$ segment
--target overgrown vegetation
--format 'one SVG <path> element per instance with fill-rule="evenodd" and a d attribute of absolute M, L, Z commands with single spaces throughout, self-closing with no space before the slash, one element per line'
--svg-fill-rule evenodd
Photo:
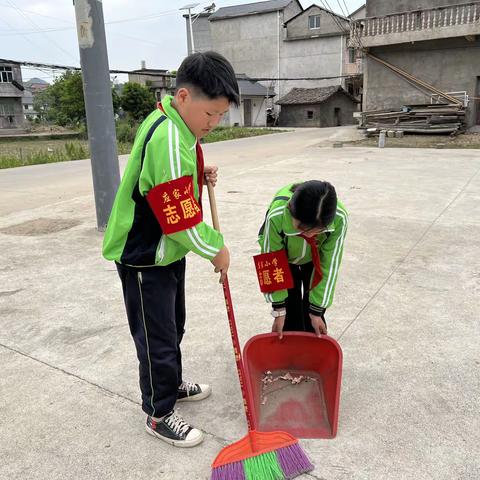
<path fill-rule="evenodd" d="M 20 138 L 13 140 L 0 140 L 0 169 L 31 165 L 84 159 L 90 157 L 88 140 L 36 139 L 24 139 Z M 221 141 L 282 132 L 279 130 L 256 128 L 228 127 L 218 127 L 205 138 L 205 143 L 211 143 Z M 139 124 L 127 120 L 117 121 L 117 149 L 119 154 L 126 154 L 130 153 L 137 129 Z"/>

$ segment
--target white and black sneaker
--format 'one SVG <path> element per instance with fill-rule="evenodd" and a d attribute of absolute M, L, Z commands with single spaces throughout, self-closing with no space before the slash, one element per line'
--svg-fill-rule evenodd
<path fill-rule="evenodd" d="M 184 381 L 178 388 L 178 393 L 177 402 L 198 401 L 207 398 L 211 393 L 211 386 L 204 384 L 198 384 Z"/>
<path fill-rule="evenodd" d="M 184 421 L 184 419 L 173 411 L 160 419 L 156 420 L 149 416 L 147 418 L 146 425 L 146 429 L 148 433 L 176 447 L 193 447 L 199 444 L 203 441 L 203 433 L 199 430 L 194 428 Z"/>

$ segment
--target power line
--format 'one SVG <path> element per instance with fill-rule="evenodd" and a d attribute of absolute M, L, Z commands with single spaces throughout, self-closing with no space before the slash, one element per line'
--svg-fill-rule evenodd
<path fill-rule="evenodd" d="M 76 27 L 63 27 L 61 28 L 57 28 L 30 30 L 14 30 L 13 28 L 11 33 L 0 33 L 0 36 L 20 36 L 36 34 L 42 34 L 46 33 L 59 32 L 72 30 Z"/>
<path fill-rule="evenodd" d="M 20 61 L 0 58 L 0 63 L 15 63 L 27 68 L 32 67 L 40 70 L 43 68 L 54 70 L 73 70 L 80 71 L 81 67 L 73 66 L 41 63 Z M 168 77 L 175 78 L 175 75 L 167 73 L 163 74 L 157 73 L 144 72 L 136 70 L 128 70 L 112 69 L 108 72 L 112 74 L 129 74 L 156 77 Z M 326 76 L 318 77 L 297 77 L 279 78 L 283 81 L 308 80 L 324 80 L 340 78 L 349 78 L 359 76 L 361 74 L 353 74 L 349 75 Z M 259 81 L 273 81 L 278 79 L 275 77 L 237 77 L 238 80 Z"/>
<path fill-rule="evenodd" d="M 341 6 L 340 0 L 337 0 L 337 3 L 339 6 L 343 16 L 346 17 L 347 17 L 346 13 L 345 12 L 343 9 L 342 4 Z"/>
<path fill-rule="evenodd" d="M 354 34 L 355 38 L 357 41 L 360 48 L 360 49 L 364 48 L 360 37 L 358 33 L 358 32 Z M 349 35 L 350 37 L 351 31 L 351 27 L 349 30 L 345 29 L 342 25 L 341 26 L 335 17 L 334 19 L 335 21 L 338 26 L 342 29 L 344 29 L 345 33 Z M 328 0 L 320 0 L 324 6 L 326 4 L 329 10 L 332 10 L 328 2 Z M 343 13 L 343 10 L 340 4 L 340 0 L 336 0 L 339 5 Z M 344 3 L 348 14 L 348 9 L 346 5 L 345 0 L 343 0 L 343 4 Z M 349 24 L 349 28 L 351 25 L 351 19 L 348 19 Z"/>
<path fill-rule="evenodd" d="M 165 44 L 154 42 L 147 40 L 131 36 L 124 33 L 110 32 L 109 31 L 107 36 L 112 35 L 129 39 L 136 41 L 149 45 L 160 47 L 164 47 L 166 45 Z"/>
<path fill-rule="evenodd" d="M 163 12 L 156 14 L 148 15 L 140 17 L 136 17 L 127 19 L 116 20 L 116 21 L 105 22 L 106 25 L 110 25 L 114 24 L 130 22 L 135 21 L 140 21 L 158 18 L 159 17 L 174 14 L 172 13 L 178 14 L 178 10 L 171 10 Z"/>
<path fill-rule="evenodd" d="M 71 24 L 72 26 L 68 27 L 50 28 L 42 29 L 38 27 L 34 30 L 15 30 L 11 33 L 0 33 L 0 36 L 31 35 L 30 34 L 46 33 L 59 32 L 73 30 L 76 28 L 75 25 Z M 177 10 L 170 10 L 155 14 L 147 15 L 125 19 L 113 20 L 114 21 L 105 22 L 105 25 L 111 25 L 123 23 L 129 23 L 139 21 L 143 21 L 155 19 L 165 16 L 179 13 Z M 26 12 L 28 11 L 20 9 L 13 6 L 11 8 L 17 9 L 17 12 Z M 64 23 L 70 23 L 69 21 Z M 0 5 L 1 6 L 7 6 L 5 5 Z"/>
<path fill-rule="evenodd" d="M 46 18 L 61 21 L 59 22 L 71 24 L 71 22 L 65 20 L 58 17 L 53 17 L 39 13 L 34 11 L 22 9 L 20 7 L 16 7 L 20 10 L 25 13 L 27 13 Z M 1 4 L 0 3 L 0 7 L 9 8 L 15 8 L 10 5 L 2 4 Z"/>
<path fill-rule="evenodd" d="M 12 0 L 7 0 L 8 3 L 16 10 L 18 14 L 24 18 L 36 28 L 34 29 L 40 30 L 40 27 L 29 17 L 20 9 L 14 4 Z M 64 53 L 71 58 L 75 59 L 76 60 L 71 54 L 58 44 L 47 36 L 46 34 L 43 34 L 46 39 Z"/>
<path fill-rule="evenodd" d="M 21 36 L 25 41 L 36 49 L 38 49 L 38 45 L 35 44 L 31 39 L 26 36 L 22 34 Z M 4 23 L 7 27 L 7 28 L 12 29 L 11 25 L 3 18 L 0 18 L 0 21 Z M 42 48 L 41 46 L 40 48 Z"/>
<path fill-rule="evenodd" d="M 331 16 L 333 20 L 339 28 L 339 29 L 345 33 L 349 33 L 349 30 L 348 30 L 342 25 L 338 19 L 338 15 L 334 13 L 327 0 L 320 0 L 324 8 Z"/>

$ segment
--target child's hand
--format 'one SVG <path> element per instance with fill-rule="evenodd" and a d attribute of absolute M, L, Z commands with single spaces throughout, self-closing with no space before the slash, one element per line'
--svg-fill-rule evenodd
<path fill-rule="evenodd" d="M 205 166 L 204 169 L 204 173 L 206 181 L 212 184 L 212 186 L 215 186 L 217 182 L 217 177 L 218 167 L 216 166 Z"/>
<path fill-rule="evenodd" d="M 273 323 L 272 326 L 272 332 L 276 332 L 280 335 L 279 336 L 280 341 L 283 337 L 283 330 L 286 316 L 284 315 L 275 318 Z"/>
<path fill-rule="evenodd" d="M 327 335 L 327 328 L 325 323 L 322 318 L 322 317 L 314 315 L 310 313 L 310 317 L 312 326 L 317 336 L 321 336 L 323 334 Z"/>
<path fill-rule="evenodd" d="M 228 248 L 224 246 L 217 255 L 213 258 L 212 263 L 214 265 L 215 269 L 214 268 L 215 273 L 220 273 L 220 278 L 219 283 L 223 283 L 226 277 L 230 262 L 230 256 Z"/>

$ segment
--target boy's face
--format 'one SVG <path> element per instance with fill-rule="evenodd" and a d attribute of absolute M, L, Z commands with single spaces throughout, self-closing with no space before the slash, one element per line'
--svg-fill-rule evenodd
<path fill-rule="evenodd" d="M 210 99 L 204 96 L 196 94 L 187 88 L 180 88 L 176 93 L 174 99 L 174 104 L 177 110 L 190 130 L 197 138 L 201 138 L 205 136 L 218 125 L 224 114 L 228 112 L 229 108 L 229 100 L 225 97 L 221 97 L 214 99 Z"/>
<path fill-rule="evenodd" d="M 314 237 L 320 234 L 326 230 L 325 228 L 315 227 L 311 228 L 305 227 L 302 225 L 300 221 L 293 217 L 292 216 L 292 220 L 294 228 L 302 233 L 305 237 L 310 238 Z"/>

